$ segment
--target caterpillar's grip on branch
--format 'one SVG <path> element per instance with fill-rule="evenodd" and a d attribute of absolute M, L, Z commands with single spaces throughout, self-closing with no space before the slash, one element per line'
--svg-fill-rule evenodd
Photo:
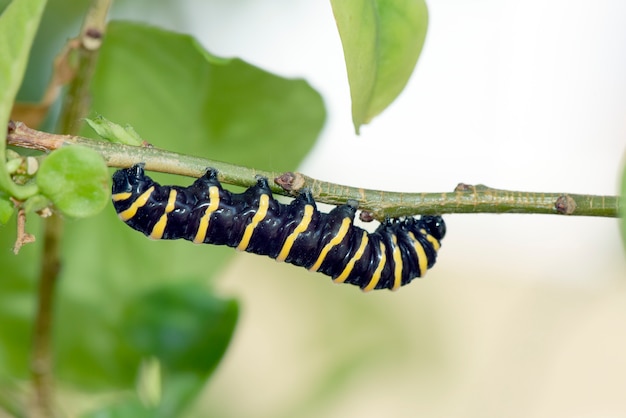
<path fill-rule="evenodd" d="M 310 192 L 305 191 L 289 204 L 283 204 L 274 199 L 266 178 L 259 177 L 256 184 L 239 195 L 223 189 L 217 178 L 217 171 L 210 169 L 189 187 L 161 186 L 145 175 L 142 164 L 119 170 L 113 176 L 112 200 L 119 217 L 132 228 L 154 239 L 184 239 L 197 243 L 224 245 L 249 252 L 267 256 L 331 276 L 336 283 L 351 283 L 366 291 L 374 289 L 396 289 L 425 274 L 428 268 L 433 266 L 446 230 L 444 220 L 439 216 L 424 216 L 420 218 L 390 219 L 383 223 L 372 233 L 353 225 L 357 205 L 350 203 L 336 207 L 328 213 L 320 212 Z"/>

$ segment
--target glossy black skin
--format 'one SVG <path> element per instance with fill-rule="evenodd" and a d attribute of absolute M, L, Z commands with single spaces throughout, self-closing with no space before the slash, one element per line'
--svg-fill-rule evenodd
<path fill-rule="evenodd" d="M 259 178 L 256 185 L 237 195 L 223 189 L 217 178 L 217 172 L 211 169 L 189 187 L 161 186 L 145 175 L 141 164 L 127 169 L 118 170 L 113 177 L 113 193 L 132 192 L 132 197 L 127 200 L 113 202 L 118 214 L 128 208 L 136 198 L 151 187 L 156 187 L 146 205 L 138 210 L 135 216 L 125 222 L 131 227 L 149 236 L 154 226 L 164 212 L 171 189 L 177 190 L 175 210 L 169 213 L 167 225 L 162 239 L 184 239 L 193 241 L 199 227 L 200 220 L 209 204 L 208 189 L 213 186 L 219 189 L 220 202 L 217 210 L 212 214 L 204 243 L 237 247 L 247 226 L 256 212 L 262 195 L 270 196 L 267 216 L 257 225 L 245 251 L 276 258 L 280 252 L 285 241 L 301 221 L 306 204 L 315 207 L 310 223 L 306 230 L 298 235 L 285 261 L 292 264 L 309 268 L 315 264 L 322 249 L 337 233 L 344 219 L 348 218 L 353 222 L 357 207 L 353 204 L 347 204 L 336 207 L 328 213 L 318 211 L 310 191 L 305 191 L 289 204 L 283 204 L 274 199 L 266 178 Z M 381 258 L 380 245 L 381 240 L 386 248 L 386 260 L 381 278 L 374 289 L 392 288 L 394 284 L 394 265 L 392 252 L 392 236 L 396 236 L 403 262 L 402 285 L 409 283 L 414 278 L 423 276 L 425 272 L 419 269 L 417 256 L 407 232 L 412 232 L 425 249 L 429 269 L 436 262 L 437 251 L 420 230 L 424 230 L 440 242 L 446 231 L 444 220 L 439 216 L 424 216 L 420 218 L 392 219 L 383 223 L 372 233 L 368 233 L 369 242 L 361 258 L 345 281 L 363 288 L 367 286 Z M 327 255 L 318 271 L 335 278 L 341 274 L 344 268 L 360 246 L 364 230 L 352 224 L 341 244 L 334 247 Z"/>

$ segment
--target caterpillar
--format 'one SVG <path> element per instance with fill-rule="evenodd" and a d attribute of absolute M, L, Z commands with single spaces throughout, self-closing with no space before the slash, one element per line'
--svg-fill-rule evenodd
<path fill-rule="evenodd" d="M 272 195 L 267 178 L 257 176 L 257 183 L 238 195 L 222 188 L 215 169 L 210 169 L 189 187 L 161 186 L 144 173 L 143 164 L 115 171 L 113 176 L 112 201 L 119 218 L 132 228 L 153 239 L 184 239 L 197 243 L 224 245 L 248 252 L 263 255 L 328 275 L 337 283 L 348 283 L 358 286 L 364 291 L 375 289 L 395 290 L 421 276 L 435 263 L 437 254 L 446 231 L 445 224 L 441 216 L 423 216 L 419 218 L 387 219 L 372 233 L 352 224 L 358 205 L 352 201 L 334 208 L 328 214 L 319 211 L 310 191 L 306 190 L 288 204 L 279 203 Z"/>

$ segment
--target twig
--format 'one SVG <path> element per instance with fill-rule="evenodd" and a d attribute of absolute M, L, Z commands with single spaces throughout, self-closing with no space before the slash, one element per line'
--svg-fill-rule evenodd
<path fill-rule="evenodd" d="M 38 292 L 38 298 L 33 339 L 31 370 L 34 392 L 34 398 L 31 406 L 32 410 L 30 415 L 34 417 L 54 417 L 53 396 L 52 357 L 51 343 L 54 297 L 54 293 L 60 268 L 60 238 L 62 231 L 62 220 L 57 214 L 46 219 L 44 231 L 44 240 Z"/>
<path fill-rule="evenodd" d="M 16 239 L 13 250 L 14 254 L 18 254 L 22 246 L 26 244 L 35 242 L 35 236 L 26 232 L 25 226 L 26 220 L 26 213 L 23 208 L 19 208 L 17 214 L 17 233 Z"/>
<path fill-rule="evenodd" d="M 219 170 L 219 180 L 225 183 L 247 187 L 255 183 L 254 175 L 261 175 L 277 181 L 270 186 L 275 193 L 292 196 L 304 188 L 309 188 L 318 201 L 331 204 L 342 204 L 349 200 L 359 201 L 359 208 L 368 212 L 376 219 L 381 220 L 387 217 L 410 216 L 418 214 L 474 213 L 533 213 L 578 216 L 619 217 L 619 198 L 615 196 L 584 195 L 567 193 L 546 193 L 500 190 L 481 185 L 474 186 L 461 184 L 452 192 L 430 193 L 402 193 L 356 188 L 317 180 L 299 173 L 281 173 L 262 171 L 211 160 L 176 153 L 152 147 L 137 147 L 111 143 L 75 136 L 51 134 L 31 129 L 19 122 L 10 123 L 8 138 L 9 144 L 21 147 L 49 151 L 68 145 L 82 145 L 95 150 L 101 154 L 110 167 L 126 167 L 144 161 L 147 170 L 196 177 L 202 176 L 208 166 Z"/>
<path fill-rule="evenodd" d="M 44 234 L 43 255 L 40 273 L 38 299 L 33 342 L 31 370 L 34 392 L 31 416 L 48 418 L 54 416 L 52 360 L 51 343 L 54 308 L 54 295 L 61 264 L 61 250 L 60 245 L 63 228 L 62 217 L 53 214 L 44 221 Z M 106 17 L 112 0 L 93 0 L 78 38 L 81 46 L 78 50 L 78 64 L 75 76 L 69 84 L 59 122 L 59 131 L 66 133 L 77 133 L 89 106 L 89 91 L 90 81 L 93 74 L 106 21 Z"/>

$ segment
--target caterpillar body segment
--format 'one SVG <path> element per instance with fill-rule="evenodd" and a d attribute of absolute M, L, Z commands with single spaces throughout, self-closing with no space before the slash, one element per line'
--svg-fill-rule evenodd
<path fill-rule="evenodd" d="M 357 208 L 354 203 L 337 206 L 328 213 L 320 212 L 310 192 L 305 191 L 288 204 L 279 203 L 272 195 L 267 179 L 259 177 L 256 184 L 238 195 L 223 188 L 217 179 L 217 172 L 212 169 L 188 187 L 172 186 L 161 186 L 145 175 L 142 164 L 130 168 L 118 170 L 113 176 L 112 201 L 118 216 L 132 228 L 153 239 L 184 239 L 197 243 L 225 245 L 244 251 L 266 256 L 328 275 L 337 283 L 351 283 L 366 291 L 374 289 L 396 289 L 423 275 L 433 266 L 446 230 L 444 220 L 439 216 L 423 216 L 419 218 L 391 219 L 383 222 L 372 234 L 353 224 Z"/>

